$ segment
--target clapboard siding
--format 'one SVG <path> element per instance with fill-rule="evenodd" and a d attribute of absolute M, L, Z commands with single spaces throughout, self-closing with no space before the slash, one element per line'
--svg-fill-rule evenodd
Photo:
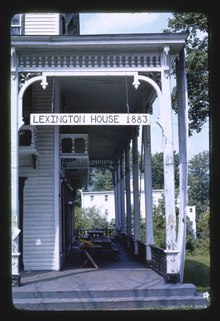
<path fill-rule="evenodd" d="M 54 190 L 54 127 L 50 126 L 39 126 L 37 134 L 38 148 L 39 155 L 36 169 L 29 167 L 20 169 L 20 174 L 27 177 L 24 188 L 24 200 L 23 213 L 24 217 L 23 224 L 23 254 L 24 270 L 37 270 L 41 269 L 52 270 L 55 268 L 55 257 L 54 253 L 55 241 L 55 220 L 54 213 L 55 213 Z M 51 111 L 51 104 L 52 84 L 50 80 L 46 90 L 43 90 L 39 83 L 36 83 L 33 87 L 33 112 L 42 112 L 46 113 Z"/>
<path fill-rule="evenodd" d="M 25 14 L 25 35 L 59 35 L 59 14 L 53 13 L 37 13 L 33 14 Z"/>

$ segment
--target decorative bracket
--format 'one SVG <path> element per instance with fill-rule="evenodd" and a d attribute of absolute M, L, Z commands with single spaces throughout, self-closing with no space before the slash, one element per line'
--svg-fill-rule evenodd
<path fill-rule="evenodd" d="M 42 74 L 42 80 L 41 85 L 44 90 L 45 90 L 48 84 L 47 80 L 47 76 L 44 74 Z"/>
<path fill-rule="evenodd" d="M 170 47 L 169 46 L 164 46 L 163 54 L 164 60 L 164 66 L 168 67 L 168 61 L 169 63 L 168 59 L 169 57 Z"/>
<path fill-rule="evenodd" d="M 164 46 L 163 53 L 163 60 L 164 70 L 164 74 L 165 78 L 168 78 L 170 73 L 169 68 L 169 57 L 170 47 L 168 46 Z"/>
<path fill-rule="evenodd" d="M 134 89 L 138 89 L 138 88 L 140 84 L 140 82 L 138 78 L 139 78 L 139 77 L 138 73 L 135 73 L 134 75 L 134 79 L 132 85 L 136 88 Z"/>

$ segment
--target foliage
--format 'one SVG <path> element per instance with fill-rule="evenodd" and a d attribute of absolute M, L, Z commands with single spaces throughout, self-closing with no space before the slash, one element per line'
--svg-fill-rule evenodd
<path fill-rule="evenodd" d="M 158 152 L 153 155 L 152 156 L 152 185 L 153 189 L 163 189 L 164 187 L 164 177 L 163 158 L 163 152 Z M 179 156 L 178 154 L 174 152 L 174 162 L 175 166 L 174 167 L 175 181 L 175 185 L 178 186 L 179 186 L 179 171 L 178 166 L 179 160 Z"/>
<path fill-rule="evenodd" d="M 168 24 L 168 29 L 164 30 L 164 32 L 184 32 L 188 33 L 188 37 L 186 41 L 187 63 L 187 81 L 188 93 L 189 115 L 189 133 L 191 136 L 193 131 L 200 132 L 204 124 L 207 120 L 209 116 L 209 83 L 208 60 L 208 20 L 207 16 L 201 13 L 184 13 L 173 13 L 173 18 L 169 19 Z M 176 88 L 174 88 L 172 97 L 173 105 L 173 109 L 178 112 L 176 93 Z"/>
<path fill-rule="evenodd" d="M 159 202 L 158 206 L 154 206 L 153 208 L 153 212 L 154 230 L 154 240 L 156 245 L 160 247 L 165 248 L 166 246 L 166 233 L 165 218 L 164 197 L 162 197 L 159 201 Z"/>
<path fill-rule="evenodd" d="M 153 155 L 152 156 L 152 185 L 153 189 L 163 189 L 164 187 L 164 177 L 163 160 L 163 154 L 162 152 L 158 152 Z"/>
<path fill-rule="evenodd" d="M 200 215 L 199 219 L 198 217 L 197 226 L 197 238 L 195 244 L 194 255 L 209 255 L 210 253 L 210 211 L 207 211 Z"/>
<path fill-rule="evenodd" d="M 186 251 L 189 253 L 193 253 L 194 249 L 195 251 L 196 243 L 196 239 L 194 233 L 194 231 L 192 230 L 189 217 L 187 217 L 186 220 Z"/>
<path fill-rule="evenodd" d="M 113 190 L 113 186 L 112 171 L 111 173 L 110 169 L 104 168 L 100 168 L 92 167 L 91 169 L 90 167 L 89 179 L 90 181 L 89 186 L 90 184 L 89 189 L 93 191 L 106 191 Z"/>
<path fill-rule="evenodd" d="M 84 228 L 87 229 L 99 229 L 108 228 L 109 226 L 109 224 L 106 216 L 102 215 L 97 207 L 93 206 L 93 207 L 83 209 L 83 210 L 80 208 L 76 208 L 75 211 L 75 228 L 78 229 Z"/>
<path fill-rule="evenodd" d="M 74 228 L 77 230 L 83 228 L 85 228 L 85 223 L 83 217 L 83 212 L 81 207 L 77 207 L 77 205 L 74 209 Z"/>
<path fill-rule="evenodd" d="M 199 238 L 204 240 L 205 239 L 210 237 L 210 211 L 205 211 L 199 218 L 197 224 L 197 236 L 199 236 Z"/>
<path fill-rule="evenodd" d="M 209 210 L 210 201 L 209 200 L 210 196 L 209 191 L 210 178 L 209 161 L 209 151 L 204 151 L 194 156 L 190 161 L 188 166 L 189 184 L 189 204 L 196 205 L 197 217 L 199 218 L 201 214 Z"/>

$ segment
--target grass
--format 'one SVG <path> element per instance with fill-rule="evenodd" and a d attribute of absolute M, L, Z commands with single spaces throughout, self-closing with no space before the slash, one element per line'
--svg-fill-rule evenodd
<path fill-rule="evenodd" d="M 186 256 L 185 265 L 184 278 L 183 283 L 193 283 L 197 288 L 197 292 L 208 292 L 210 295 L 210 256 L 208 255 L 204 256 L 200 255 L 193 256 L 195 255 L 188 255 Z M 191 306 L 187 307 L 183 307 L 167 308 L 154 307 L 156 308 L 146 308 L 143 310 L 201 310 L 201 308 L 198 308 Z"/>
<path fill-rule="evenodd" d="M 209 292 L 210 294 L 210 257 L 209 255 L 199 256 L 187 255 L 186 257 L 185 264 L 184 279 L 184 283 L 192 283 L 197 287 L 197 291 L 200 292 Z"/>

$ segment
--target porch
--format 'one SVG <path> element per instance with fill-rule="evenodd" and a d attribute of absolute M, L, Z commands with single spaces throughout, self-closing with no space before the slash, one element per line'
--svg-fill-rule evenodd
<path fill-rule="evenodd" d="M 172 278 L 183 276 L 185 243 L 185 212 L 187 196 L 187 156 L 186 152 L 187 122 L 185 91 L 184 43 L 187 35 L 183 34 L 148 35 L 65 37 L 12 37 L 12 59 L 11 108 L 14 112 L 11 119 L 12 165 L 12 227 L 12 276 L 13 284 L 19 285 L 20 279 L 19 264 L 21 260 L 25 270 L 59 270 L 65 260 L 72 242 L 72 223 L 74 226 L 74 202 L 77 188 L 82 188 L 86 182 L 89 167 L 98 166 L 107 167 L 112 171 L 115 201 L 115 226 L 121 237 L 128 236 L 125 243 L 136 255 L 143 253 L 145 262 L 152 263 L 156 254 L 160 254 L 160 250 L 153 253 L 154 236 L 153 231 L 151 149 L 151 125 L 136 123 L 126 126 L 111 126 L 63 124 L 37 127 L 37 144 L 27 152 L 27 146 L 18 143 L 18 133 L 23 136 L 24 126 L 32 126 L 31 115 L 53 113 L 74 115 L 79 113 L 90 114 L 152 114 L 154 101 L 158 99 L 160 115 L 159 125 L 162 129 L 164 172 L 166 230 L 166 251 L 163 260 L 157 260 L 155 265 L 165 266 L 165 272 Z M 180 81 L 178 85 L 179 108 L 180 160 L 180 180 L 179 184 L 181 205 L 178 222 L 176 218 L 173 149 L 170 76 L 173 63 L 178 60 L 176 67 Z M 144 214 L 146 219 L 146 248 L 139 249 L 140 231 L 139 180 L 140 165 L 143 165 L 146 210 Z M 75 148 L 75 141 L 82 135 L 88 139 L 84 139 L 84 154 Z M 142 164 L 138 158 L 138 145 L 139 129 L 141 129 L 140 136 Z M 19 191 L 19 177 L 26 180 Z M 130 238 L 134 224 L 134 243 Z M 34 137 L 34 131 L 28 135 Z M 131 176 L 133 192 L 131 193 Z M 133 196 L 133 210 L 131 201 Z M 178 236 L 176 233 L 178 223 Z"/>
<path fill-rule="evenodd" d="M 194 307 L 205 308 L 208 304 L 201 294 L 196 294 L 196 288 L 193 284 L 165 283 L 164 278 L 151 268 L 147 268 L 143 260 L 138 257 L 134 257 L 122 243 L 116 242 L 119 251 L 118 256 L 118 260 L 106 256 L 99 259 L 99 269 L 89 266 L 80 269 L 82 257 L 74 243 L 67 260 L 61 271 L 37 271 L 21 272 L 21 287 L 12 287 L 13 303 L 17 309 L 28 310 L 54 310 L 58 311 L 91 310 L 129 310 L 174 307 L 186 307 L 190 306 Z"/>

